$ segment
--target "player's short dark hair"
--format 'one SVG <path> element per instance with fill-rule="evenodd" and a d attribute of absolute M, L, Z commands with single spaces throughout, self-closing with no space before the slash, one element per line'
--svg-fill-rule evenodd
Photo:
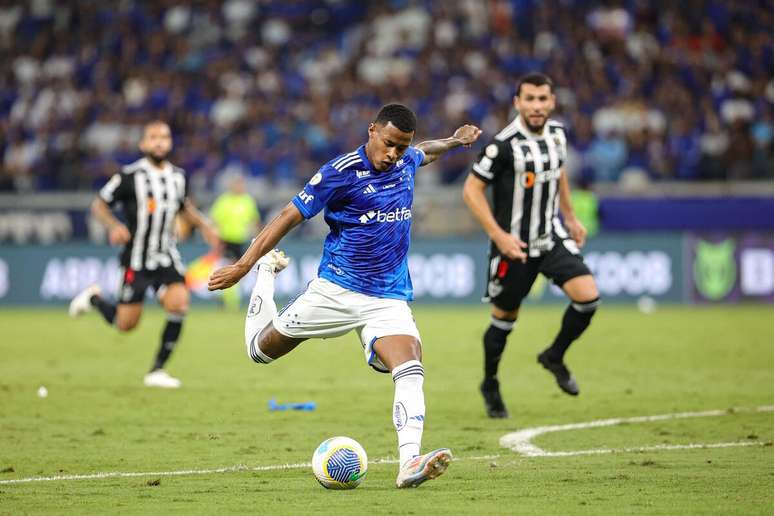
<path fill-rule="evenodd" d="M 520 77 L 517 82 L 516 96 L 520 96 L 521 86 L 524 84 L 528 84 L 538 86 L 548 85 L 551 92 L 553 93 L 554 84 L 550 77 L 540 72 L 531 72 Z"/>
<path fill-rule="evenodd" d="M 410 133 L 415 131 L 416 127 L 416 116 L 409 108 L 401 104 L 394 103 L 383 106 L 377 115 L 374 123 L 380 125 L 385 125 L 391 123 L 402 132 Z"/>

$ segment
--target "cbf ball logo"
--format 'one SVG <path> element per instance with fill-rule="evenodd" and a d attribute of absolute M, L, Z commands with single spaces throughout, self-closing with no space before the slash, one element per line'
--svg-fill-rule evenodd
<path fill-rule="evenodd" d="M 693 271 L 696 288 L 700 294 L 709 300 L 714 301 L 720 300 L 727 296 L 732 290 L 736 280 L 736 265 L 734 257 L 735 243 L 731 238 L 716 244 L 701 240 L 697 242 Z"/>
<path fill-rule="evenodd" d="M 534 172 L 530 171 L 526 171 L 520 175 L 519 179 L 520 183 L 523 187 L 528 189 L 533 187 L 535 182 L 536 177 Z"/>

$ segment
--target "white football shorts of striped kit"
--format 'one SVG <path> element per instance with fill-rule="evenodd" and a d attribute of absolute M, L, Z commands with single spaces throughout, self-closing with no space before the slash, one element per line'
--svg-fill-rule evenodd
<path fill-rule="evenodd" d="M 362 344 L 366 362 L 376 370 L 382 372 L 389 372 L 373 350 L 374 343 L 379 338 L 392 335 L 410 335 L 420 340 L 419 332 L 409 305 L 403 300 L 374 297 L 349 290 L 323 278 L 315 278 L 309 284 L 304 292 L 293 300 L 273 317 L 273 326 L 278 332 L 292 338 L 330 338 L 343 335 L 353 330 L 357 332 Z"/>

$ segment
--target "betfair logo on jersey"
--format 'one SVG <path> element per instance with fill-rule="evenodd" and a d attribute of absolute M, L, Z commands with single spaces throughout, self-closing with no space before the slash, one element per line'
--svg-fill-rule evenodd
<path fill-rule="evenodd" d="M 365 224 L 375 219 L 376 223 L 390 223 L 410 220 L 412 217 L 412 213 L 410 209 L 404 207 L 402 208 L 397 208 L 391 211 L 383 212 L 380 210 L 374 211 L 370 211 L 362 215 L 359 219 L 362 224 Z"/>

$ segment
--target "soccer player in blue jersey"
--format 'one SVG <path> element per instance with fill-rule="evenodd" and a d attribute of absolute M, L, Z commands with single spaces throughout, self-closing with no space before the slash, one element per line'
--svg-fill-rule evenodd
<path fill-rule="evenodd" d="M 421 341 L 408 302 L 414 298 L 407 260 L 409 247 L 415 173 L 419 167 L 433 162 L 450 149 L 474 143 L 482 131 L 470 124 L 458 128 L 450 138 L 427 141 L 411 146 L 417 121 L 412 111 L 401 104 L 390 104 L 383 107 L 368 128 L 368 142 L 356 150 L 333 159 L 321 168 L 273 221 L 264 228 L 237 262 L 214 272 L 209 281 L 210 291 L 234 286 L 257 262 L 257 279 L 252 292 L 245 325 L 245 341 L 249 356 L 257 363 L 267 364 L 285 355 L 306 339 L 336 337 L 355 329 L 361 339 L 367 363 L 379 372 L 391 372 L 395 387 L 393 419 L 398 438 L 400 468 L 396 483 L 399 488 L 416 486 L 443 473 L 452 459 L 451 451 L 444 447 L 421 456 L 420 447 L 425 415 Z M 291 229 L 322 211 L 329 229 L 318 274 L 303 293 L 278 313 L 273 299 L 275 275 L 288 264 L 288 259 L 274 247 Z"/>

